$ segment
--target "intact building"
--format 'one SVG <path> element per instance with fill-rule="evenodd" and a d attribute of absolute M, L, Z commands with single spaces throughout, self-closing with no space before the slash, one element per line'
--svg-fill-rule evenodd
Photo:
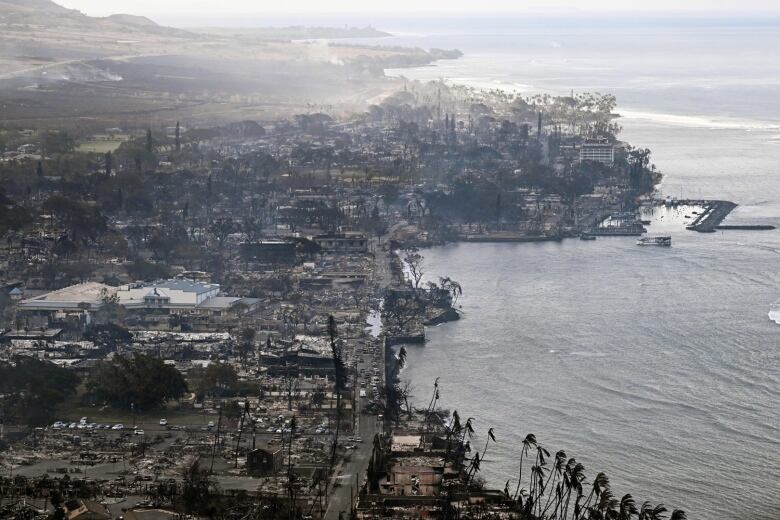
<path fill-rule="evenodd" d="M 585 141 L 580 148 L 580 162 L 595 162 L 611 166 L 614 164 L 614 147 L 612 144 L 605 141 Z"/>
<path fill-rule="evenodd" d="M 368 250 L 368 239 L 363 233 L 353 232 L 347 232 L 339 234 L 330 234 L 320 235 L 313 237 L 313 241 L 326 253 L 366 253 Z"/>
<path fill-rule="evenodd" d="M 114 287 L 94 282 L 75 285 L 21 301 L 19 305 L 20 310 L 33 313 L 50 315 L 87 314 L 98 311 L 112 300 L 126 309 L 167 314 L 193 314 L 220 315 L 240 303 L 250 308 L 256 306 L 257 299 L 221 296 L 219 284 L 209 284 L 187 280 L 172 279 L 150 283 L 140 283 Z"/>

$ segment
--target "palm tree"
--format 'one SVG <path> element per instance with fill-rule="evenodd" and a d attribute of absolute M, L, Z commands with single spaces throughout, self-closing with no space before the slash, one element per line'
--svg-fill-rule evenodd
<path fill-rule="evenodd" d="M 686 513 L 682 510 L 674 510 L 671 515 L 670 520 L 686 520 L 687 518 Z"/>
<path fill-rule="evenodd" d="M 444 425 L 446 433 L 446 450 L 444 459 L 445 463 L 449 458 L 451 452 L 452 446 L 452 440 L 453 436 L 459 435 L 462 429 L 459 413 L 456 410 L 452 412 L 452 417 L 449 424 Z"/>
<path fill-rule="evenodd" d="M 609 489 L 609 480 L 606 474 L 602 472 L 599 472 L 593 482 L 591 491 L 582 507 L 579 514 L 575 514 L 575 519 L 584 518 L 584 514 L 587 510 L 590 503 L 593 498 L 599 499 L 601 495 L 604 491 Z"/>
<path fill-rule="evenodd" d="M 556 479 L 562 476 L 566 459 L 566 454 L 563 450 L 559 450 L 555 456 L 555 463 L 548 479 L 544 486 L 545 490 L 552 484 L 554 487 Z M 554 494 L 550 494 L 543 510 L 541 514 L 542 517 L 547 511 L 552 502 Z M 556 488 L 556 496 L 559 496 L 560 483 L 558 488 Z"/>
<path fill-rule="evenodd" d="M 666 508 L 662 503 L 654 507 L 652 505 L 649 501 L 645 501 L 640 509 L 638 520 L 664 520 L 664 514 L 667 510 Z M 682 514 L 685 515 L 684 511 Z"/>
<path fill-rule="evenodd" d="M 405 347 L 401 347 L 396 358 L 396 371 L 398 372 L 405 367 L 407 358 L 407 351 Z"/>
<path fill-rule="evenodd" d="M 541 464 L 534 464 L 531 469 L 531 476 L 530 495 L 532 502 L 531 512 L 533 512 L 537 506 L 540 506 L 542 496 L 544 492 L 543 484 L 544 480 L 544 466 Z"/>
<path fill-rule="evenodd" d="M 617 520 L 630 520 L 631 517 L 638 514 L 638 510 L 636 506 L 636 503 L 631 494 L 626 494 L 621 499 L 618 513 Z"/>
<path fill-rule="evenodd" d="M 425 432 L 427 432 L 430 425 L 429 421 L 434 410 L 437 402 L 440 396 L 438 386 L 439 378 L 437 377 L 434 383 L 434 390 L 430 401 L 426 411 L 423 423 Z M 421 443 L 423 437 L 421 434 Z"/>
<path fill-rule="evenodd" d="M 334 317 L 331 315 L 328 322 L 328 331 L 330 340 L 330 344 L 334 365 L 334 384 L 336 396 L 336 429 L 333 442 L 330 465 L 330 472 L 336 464 L 335 463 L 341 419 L 341 395 L 345 382 L 345 368 L 341 349 L 336 340 L 337 330 Z"/>
<path fill-rule="evenodd" d="M 489 428 L 488 432 L 487 433 L 487 438 L 486 442 L 485 447 L 482 454 L 481 459 L 484 460 L 487 451 L 488 445 L 491 440 L 495 443 L 496 441 L 493 428 Z"/>
<path fill-rule="evenodd" d="M 466 476 L 466 486 L 470 483 L 472 478 L 480 469 L 481 459 L 478 451 L 471 460 L 470 466 Z"/>
<path fill-rule="evenodd" d="M 518 498 L 520 490 L 522 479 L 522 475 L 523 459 L 524 455 L 527 455 L 532 446 L 537 446 L 536 438 L 534 434 L 527 434 L 527 435 L 522 442 L 522 446 L 520 460 L 519 471 L 517 483 L 516 490 L 513 496 L 515 500 Z"/>
<path fill-rule="evenodd" d="M 566 500 L 562 507 L 562 518 L 566 518 L 568 514 L 568 509 L 571 497 L 572 491 L 576 491 L 577 493 L 575 501 L 575 517 L 578 511 L 578 504 L 583 496 L 582 483 L 585 479 L 584 470 L 584 465 L 577 463 L 575 459 L 571 458 L 567 463 L 567 469 L 564 478 L 564 482 L 568 482 Z"/>

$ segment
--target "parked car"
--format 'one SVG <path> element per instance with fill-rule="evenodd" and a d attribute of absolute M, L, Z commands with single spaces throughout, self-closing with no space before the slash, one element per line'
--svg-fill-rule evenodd
<path fill-rule="evenodd" d="M 115 424 L 112 428 L 112 430 L 120 430 L 124 429 L 124 425 L 120 423 L 119 424 Z"/>
<path fill-rule="evenodd" d="M 159 425 L 162 426 L 167 426 L 168 422 L 167 419 L 164 418 L 159 420 Z"/>
<path fill-rule="evenodd" d="M 144 435 L 145 433 L 143 429 L 135 429 L 134 432 L 135 435 Z"/>

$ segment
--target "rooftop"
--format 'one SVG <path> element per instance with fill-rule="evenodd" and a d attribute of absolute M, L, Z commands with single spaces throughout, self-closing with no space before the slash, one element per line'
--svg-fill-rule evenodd
<path fill-rule="evenodd" d="M 212 291 L 221 287 L 217 284 L 207 284 L 191 280 L 186 280 L 168 279 L 170 280 L 154 282 L 152 285 L 153 287 L 201 294 Z"/>

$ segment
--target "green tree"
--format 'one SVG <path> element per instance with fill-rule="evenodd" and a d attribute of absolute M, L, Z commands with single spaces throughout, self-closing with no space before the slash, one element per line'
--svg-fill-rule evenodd
<path fill-rule="evenodd" d="M 47 155 L 59 155 L 71 153 L 75 150 L 75 140 L 65 131 L 50 130 L 44 133 L 41 140 L 41 144 L 43 149 L 43 153 Z"/>
<path fill-rule="evenodd" d="M 0 400 L 0 405 L 7 422 L 13 421 L 31 426 L 40 426 L 48 423 L 52 420 L 57 406 L 63 402 L 69 395 L 74 393 L 79 383 L 79 377 L 71 371 L 48 362 L 26 357 L 19 357 L 7 362 L 0 363 L 0 392 L 4 396 Z"/>
<path fill-rule="evenodd" d="M 213 396 L 224 396 L 234 394 L 238 381 L 238 375 L 235 370 L 230 364 L 215 362 L 204 368 L 200 368 L 193 371 L 191 378 L 198 393 Z"/>
<path fill-rule="evenodd" d="M 109 404 L 114 407 L 130 409 L 133 404 L 135 409 L 142 410 L 157 408 L 170 399 L 179 399 L 187 390 L 187 385 L 181 373 L 173 367 L 165 364 L 162 360 L 143 354 L 135 354 L 132 358 L 116 357 L 109 361 L 100 361 L 87 382 L 87 389 L 98 401 Z"/>
<path fill-rule="evenodd" d="M 133 337 L 129 330 L 119 325 L 111 323 L 99 324 L 91 326 L 84 334 L 84 339 L 92 342 L 104 349 L 111 351 L 115 351 L 118 346 L 127 344 L 131 342 Z"/>
<path fill-rule="evenodd" d="M 239 340 L 237 345 L 239 356 L 243 364 L 245 365 L 247 361 L 248 355 L 252 350 L 254 346 L 254 342 L 256 335 L 256 330 L 250 327 L 244 327 L 239 334 Z"/>

